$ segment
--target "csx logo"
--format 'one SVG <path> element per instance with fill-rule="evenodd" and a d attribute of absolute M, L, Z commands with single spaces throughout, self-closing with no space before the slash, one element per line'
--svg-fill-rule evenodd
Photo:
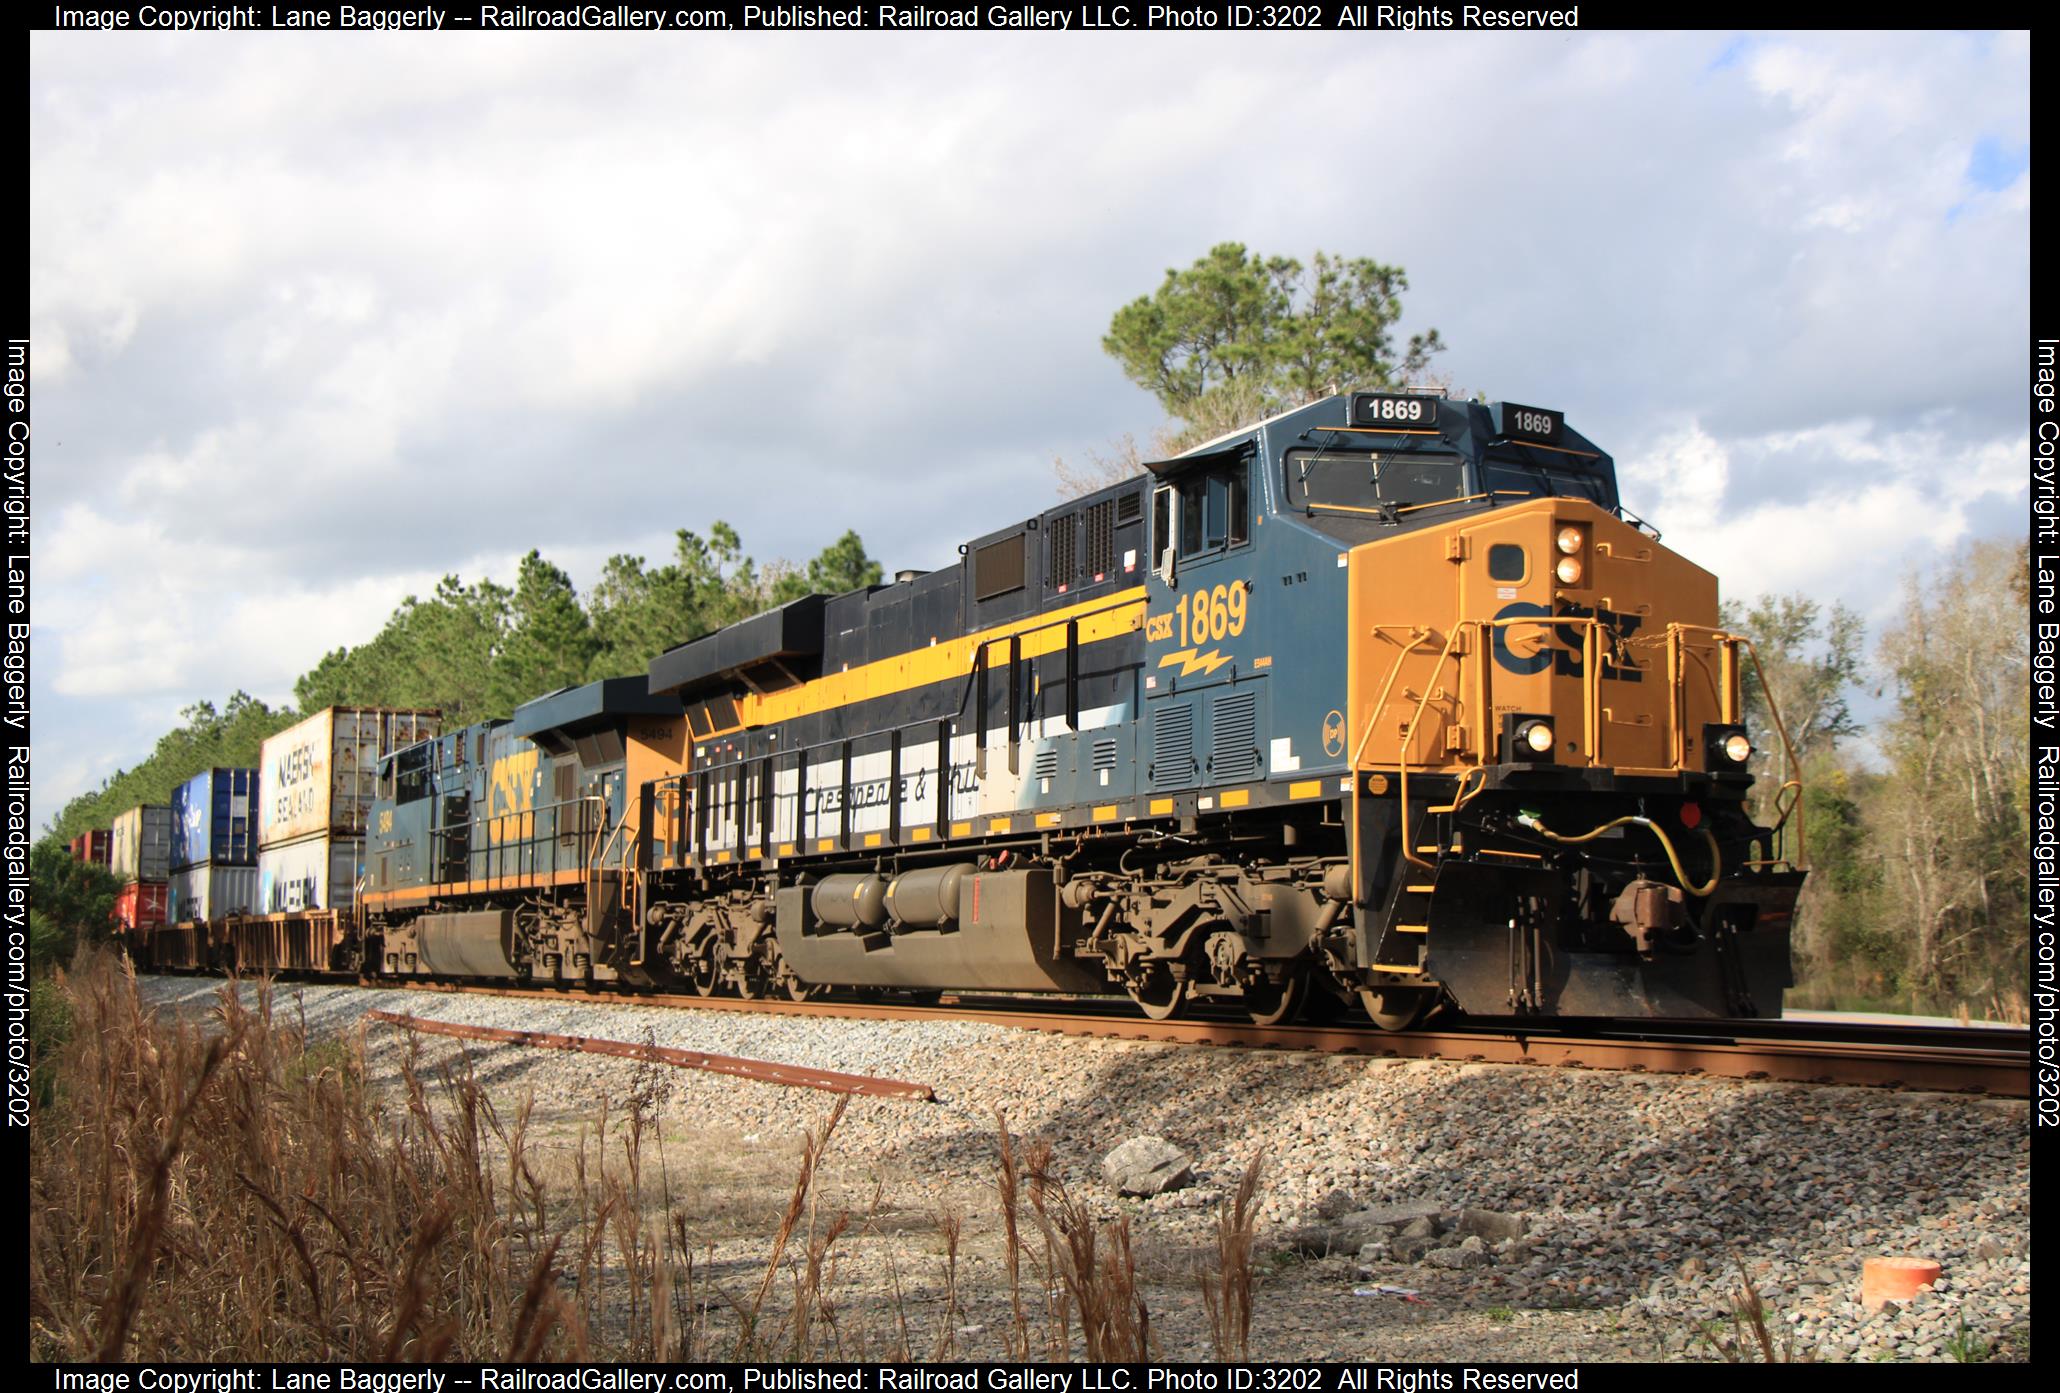
<path fill-rule="evenodd" d="M 1517 675 L 1537 675 L 1550 665 L 1555 675 L 1582 677 L 1585 625 L 1572 623 L 1544 625 L 1498 623 L 1493 629 L 1492 650 L 1497 666 Z M 1628 654 L 1627 641 L 1642 626 L 1642 616 L 1562 602 L 1556 617 L 1572 620 L 1600 617 L 1603 633 L 1603 680 L 1642 682 L 1643 674 Z M 1493 616 L 1498 621 L 1526 618 L 1549 619 L 1555 612 L 1542 605 L 1518 601 L 1506 605 Z M 1512 638 L 1526 646 L 1536 643 L 1536 651 L 1519 654 L 1512 649 Z"/>

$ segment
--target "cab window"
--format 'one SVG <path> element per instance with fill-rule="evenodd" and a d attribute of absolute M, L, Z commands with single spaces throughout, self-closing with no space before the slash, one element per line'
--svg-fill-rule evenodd
<path fill-rule="evenodd" d="M 426 743 L 398 752 L 393 765 L 396 775 L 395 803 L 406 804 L 427 797 L 430 791 L 430 744 Z"/>
<path fill-rule="evenodd" d="M 1499 495 L 1557 496 L 1586 499 L 1606 509 L 1614 509 L 1616 502 L 1610 482 L 1603 474 L 1593 471 L 1545 466 L 1524 462 L 1489 459 L 1484 466 L 1486 487 Z"/>
<path fill-rule="evenodd" d="M 1170 545 L 1181 559 L 1204 556 L 1246 544 L 1250 538 L 1249 465 L 1241 460 L 1237 464 L 1189 473 L 1156 491 L 1157 552 L 1162 556 Z"/>
<path fill-rule="evenodd" d="M 1386 513 L 1391 509 L 1460 498 L 1465 495 L 1465 470 L 1457 455 L 1412 451 L 1293 451 L 1286 458 L 1287 497 L 1290 504 L 1301 508 Z"/>

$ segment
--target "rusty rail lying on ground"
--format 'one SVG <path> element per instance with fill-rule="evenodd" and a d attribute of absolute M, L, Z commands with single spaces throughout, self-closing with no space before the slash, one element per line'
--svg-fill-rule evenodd
<path fill-rule="evenodd" d="M 406 983 L 410 989 L 734 1012 L 869 1019 L 967 1020 L 1019 1029 L 1117 1039 L 1388 1057 L 1704 1075 L 1718 1077 L 1981 1093 L 2006 1099 L 2029 1096 L 2029 1046 L 2006 1032 L 1939 1031 L 1936 1044 L 1803 1037 L 1792 1022 L 1671 1022 L 1642 1022 L 1638 1035 L 1555 1034 L 1544 1028 L 1431 1029 L 1392 1033 L 1361 1025 L 1297 1025 L 1266 1028 L 1227 1019 L 1185 1019 L 1155 1023 L 1115 1005 L 1051 1001 L 1029 1010 L 1021 999 L 974 998 L 931 1006 L 831 1001 L 802 1003 L 711 998 L 660 993 L 626 996 L 586 991 L 502 986 Z"/>
<path fill-rule="evenodd" d="M 646 1044 L 454 1023 L 373 1010 L 367 1016 L 406 1029 L 470 1039 L 574 1051 L 656 1062 L 772 1083 L 840 1093 L 934 1101 L 934 1091 L 927 1085 Z"/>

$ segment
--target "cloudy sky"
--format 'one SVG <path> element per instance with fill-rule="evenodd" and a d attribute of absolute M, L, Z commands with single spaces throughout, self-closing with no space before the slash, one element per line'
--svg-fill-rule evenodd
<path fill-rule="evenodd" d="M 1098 348 L 1112 311 L 1223 239 L 1305 259 L 1316 247 L 1406 267 L 1406 331 L 1436 325 L 1450 346 L 1437 367 L 1467 389 L 1556 408 L 1618 457 L 1627 503 L 1736 593 L 1800 589 L 1886 616 L 1900 575 L 1971 537 L 2023 532 L 2030 40 L 2022 34 L 1151 35 L 123 36 L 38 33 L 31 38 L 31 292 L 36 436 L 35 817 L 145 754 L 181 705 L 242 689 L 278 701 L 327 647 L 369 639 L 399 599 L 450 571 L 512 580 L 515 558 L 534 545 L 586 582 L 611 552 L 666 556 L 674 528 L 731 520 L 755 556 L 804 558 L 850 526 L 889 567 L 941 565 L 962 538 L 1049 505 L 1052 460 L 1152 432 L 1160 413 Z"/>

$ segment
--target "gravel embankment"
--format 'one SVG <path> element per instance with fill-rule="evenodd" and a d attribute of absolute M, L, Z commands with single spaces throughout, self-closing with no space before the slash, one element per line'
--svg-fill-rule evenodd
<path fill-rule="evenodd" d="M 1263 1158 L 1262 1271 L 1253 1353 L 1271 1358 L 1496 1359 L 1713 1357 L 1702 1323 L 1727 1315 L 1741 1262 L 1767 1305 L 1771 1326 L 1805 1358 L 1847 1360 L 2025 1356 L 2030 1318 L 2027 1109 L 2022 1102 L 1732 1080 L 1214 1050 L 1041 1035 L 972 1022 L 856 1021 L 311 986 L 279 989 L 278 1012 L 321 1037 L 352 1032 L 371 1008 L 484 1025 L 631 1040 L 931 1084 L 938 1104 L 854 1097 L 833 1146 L 853 1190 L 878 1182 L 904 1215 L 958 1208 L 971 1230 L 991 1221 L 997 1108 L 1018 1135 L 1050 1142 L 1059 1172 L 1106 1213 L 1129 1212 L 1145 1253 L 1164 1256 L 1166 1302 L 1193 1305 L 1186 1270 L 1214 1227 L 1216 1204 L 1255 1154 Z M 665 1070 L 658 1110 L 669 1133 L 696 1138 L 709 1155 L 726 1146 L 784 1185 L 796 1135 L 829 1112 L 828 1095 L 685 1070 Z M 465 1057 L 504 1107 L 530 1093 L 540 1122 L 571 1130 L 605 1095 L 616 1107 L 652 1068 L 610 1058 L 419 1036 L 421 1061 L 431 1067 Z M 1194 1157 L 1195 1185 L 1151 1200 L 1118 1200 L 1100 1177 L 1100 1158 L 1137 1134 L 1162 1135 Z M 1875 1254 L 1931 1256 L 1945 1267 L 1938 1292 L 1872 1317 L 1858 1306 L 1861 1259 Z M 140 979 L 146 1002 L 198 1011 L 218 988 L 206 980 Z M 402 1030 L 368 1024 L 365 1056 L 375 1082 L 391 1083 L 405 1050 Z M 1351 1228 L 1367 1208 L 1414 1205 L 1440 1211 L 1427 1228 Z M 972 1300 L 963 1348 L 976 1358 L 1000 1353 L 980 1343 L 995 1321 Z M 1457 1228 L 1465 1209 L 1489 1213 Z"/>

